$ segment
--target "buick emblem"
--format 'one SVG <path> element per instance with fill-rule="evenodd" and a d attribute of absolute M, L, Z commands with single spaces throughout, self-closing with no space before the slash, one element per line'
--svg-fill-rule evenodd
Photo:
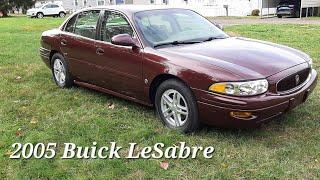
<path fill-rule="evenodd" d="M 295 77 L 295 83 L 297 86 L 300 82 L 300 76 L 297 74 Z"/>

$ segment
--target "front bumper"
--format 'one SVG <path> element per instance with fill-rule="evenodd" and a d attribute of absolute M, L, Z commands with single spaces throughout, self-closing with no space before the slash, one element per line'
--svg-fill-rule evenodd
<path fill-rule="evenodd" d="M 310 80 L 299 90 L 290 94 L 284 95 L 280 95 L 276 94 L 268 93 L 262 95 L 251 97 L 232 97 L 208 92 L 196 89 L 192 89 L 195 93 L 198 102 L 199 118 L 203 123 L 217 126 L 222 127 L 228 127 L 243 128 L 254 127 L 275 117 L 287 111 L 292 109 L 306 101 L 309 95 L 314 89 L 317 83 L 317 72 L 314 70 L 312 70 Z M 231 112 L 249 112 L 253 115 L 251 119 L 246 119 L 236 118 L 230 115 Z"/>
<path fill-rule="evenodd" d="M 27 16 L 32 17 L 36 16 L 36 13 L 34 12 L 27 12 L 26 16 L 27 14 Z"/>

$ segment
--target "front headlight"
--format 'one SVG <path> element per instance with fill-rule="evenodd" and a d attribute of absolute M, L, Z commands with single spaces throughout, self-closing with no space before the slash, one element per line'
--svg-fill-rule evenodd
<path fill-rule="evenodd" d="M 259 80 L 240 82 L 230 82 L 216 83 L 210 86 L 209 89 L 209 90 L 213 92 L 225 94 L 229 95 L 240 96 L 251 96 L 265 93 L 268 89 L 268 81 L 265 79 L 261 80 Z"/>
<path fill-rule="evenodd" d="M 308 63 L 310 68 L 313 68 L 313 61 L 311 57 L 310 56 Z"/>

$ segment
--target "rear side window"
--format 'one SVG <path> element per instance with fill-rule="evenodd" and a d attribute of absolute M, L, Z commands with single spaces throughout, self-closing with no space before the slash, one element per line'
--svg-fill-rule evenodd
<path fill-rule="evenodd" d="M 98 19 L 99 19 L 100 10 L 94 10 L 90 11 L 86 11 L 82 12 L 79 14 L 75 24 L 74 33 L 88 38 L 95 39 L 96 32 Z"/>
<path fill-rule="evenodd" d="M 73 33 L 75 28 L 75 25 L 78 14 L 76 15 L 74 15 L 67 23 L 65 29 L 66 32 L 70 32 Z"/>
<path fill-rule="evenodd" d="M 51 8 L 59 8 L 59 6 L 57 5 L 53 5 L 55 4 L 51 5 Z"/>

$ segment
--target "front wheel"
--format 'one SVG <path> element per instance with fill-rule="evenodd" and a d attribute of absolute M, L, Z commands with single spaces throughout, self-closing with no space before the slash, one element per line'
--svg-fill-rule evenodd
<path fill-rule="evenodd" d="M 45 16 L 44 15 L 43 13 L 37 13 L 37 18 L 41 19 Z"/>
<path fill-rule="evenodd" d="M 178 80 L 174 79 L 170 79 L 163 82 L 158 88 L 156 93 L 155 102 L 156 111 L 158 115 L 162 121 L 165 125 L 172 129 L 176 129 L 185 132 L 192 132 L 197 130 L 200 126 L 198 119 L 198 110 L 196 100 L 189 87 L 188 87 L 182 82 Z"/>
<path fill-rule="evenodd" d="M 277 16 L 278 18 L 282 18 L 282 15 L 278 14 Z"/>

